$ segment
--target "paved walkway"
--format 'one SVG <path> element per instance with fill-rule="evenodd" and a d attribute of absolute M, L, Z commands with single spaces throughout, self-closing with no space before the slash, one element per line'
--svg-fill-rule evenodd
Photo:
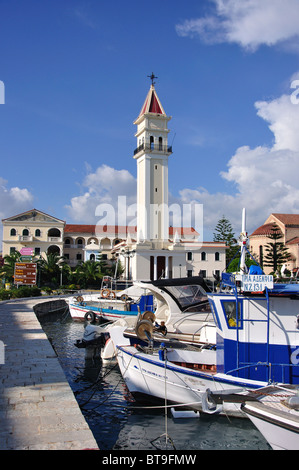
<path fill-rule="evenodd" d="M 83 416 L 58 360 L 33 310 L 33 306 L 40 302 L 45 302 L 45 299 L 31 299 L 11 302 L 0 302 L 0 450 L 69 450 L 98 449 L 97 444 Z M 3 343 L 4 345 L 4 362 L 3 359 Z"/>

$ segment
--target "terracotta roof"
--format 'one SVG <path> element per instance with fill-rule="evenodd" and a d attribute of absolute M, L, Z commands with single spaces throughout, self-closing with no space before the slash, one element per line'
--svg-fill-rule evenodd
<path fill-rule="evenodd" d="M 272 215 L 274 216 L 279 220 L 285 225 L 290 226 L 299 226 L 299 214 L 284 214 L 274 213 L 270 215 Z"/>
<path fill-rule="evenodd" d="M 88 234 L 111 233 L 118 234 L 135 233 L 136 231 L 136 227 L 128 226 L 101 225 L 66 224 L 65 229 L 65 233 L 90 233 Z"/>
<path fill-rule="evenodd" d="M 290 240 L 287 242 L 285 243 L 288 244 L 299 244 L 299 237 L 294 237 L 294 238 Z"/>
<path fill-rule="evenodd" d="M 66 224 L 64 231 L 66 233 L 87 233 L 92 234 L 107 233 L 120 234 L 124 235 L 128 233 L 137 233 L 137 226 L 125 226 L 103 225 L 98 225 Z M 169 235 L 175 235 L 176 231 L 180 235 L 198 235 L 198 232 L 192 227 L 169 227 Z"/>
<path fill-rule="evenodd" d="M 271 229 L 273 228 L 274 223 L 267 223 L 269 224 L 265 224 L 257 228 L 250 236 L 250 237 L 255 236 L 267 236 L 271 233 Z"/>

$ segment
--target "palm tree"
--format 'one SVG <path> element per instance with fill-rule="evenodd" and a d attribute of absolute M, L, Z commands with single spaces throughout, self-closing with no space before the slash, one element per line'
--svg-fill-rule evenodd
<path fill-rule="evenodd" d="M 13 282 L 14 278 L 14 273 L 15 263 L 20 261 L 21 253 L 17 251 L 16 251 L 8 255 L 7 254 L 4 258 L 4 265 L 1 267 L 0 274 L 3 279 L 4 277 L 6 281 Z"/>
<path fill-rule="evenodd" d="M 103 276 L 101 269 L 101 262 L 90 260 L 83 262 L 76 267 L 75 272 L 76 278 L 79 284 L 85 287 L 89 285 L 93 285 L 98 283 Z"/>
<path fill-rule="evenodd" d="M 68 267 L 64 257 L 56 253 L 50 253 L 46 255 L 46 258 L 40 258 L 37 262 L 38 266 L 40 270 L 41 280 L 41 284 L 49 284 L 56 287 L 60 284 L 60 278 L 63 271 L 68 270 Z"/>

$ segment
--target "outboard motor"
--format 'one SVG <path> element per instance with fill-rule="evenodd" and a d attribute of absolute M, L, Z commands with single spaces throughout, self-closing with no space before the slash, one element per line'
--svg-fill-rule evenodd
<path fill-rule="evenodd" d="M 85 355 L 86 359 L 92 359 L 100 355 L 101 350 L 105 345 L 107 339 L 109 338 L 109 334 L 103 327 L 90 324 L 88 324 L 85 328 L 82 340 L 76 340 L 75 346 L 79 348 L 83 348 L 87 351 Z"/>

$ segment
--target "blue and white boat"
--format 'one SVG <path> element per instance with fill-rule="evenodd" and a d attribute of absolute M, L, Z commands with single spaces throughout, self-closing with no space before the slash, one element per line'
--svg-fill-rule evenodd
<path fill-rule="evenodd" d="M 151 343 L 149 330 L 149 344 L 147 348 L 131 345 L 129 340 L 124 336 L 122 327 L 111 328 L 110 334 L 117 348 L 117 357 L 121 372 L 130 392 L 137 398 L 155 398 L 166 400 L 169 405 L 184 406 L 210 413 L 225 413 L 231 415 L 244 416 L 240 403 L 240 395 L 246 395 L 249 391 L 261 388 L 273 383 L 299 385 L 299 284 L 273 284 L 273 276 L 266 276 L 260 271 L 248 272 L 245 263 L 247 236 L 245 229 L 245 215 L 243 214 L 242 232 L 240 237 L 241 253 L 240 271 L 237 275 L 223 273 L 220 292 L 207 294 L 216 326 L 216 349 L 204 344 L 199 347 L 183 345 L 179 347 L 168 345 L 157 350 Z M 218 405 L 213 398 L 214 394 L 231 396 Z"/>
<path fill-rule="evenodd" d="M 153 296 L 145 291 L 147 289 L 142 289 L 134 285 L 119 291 L 110 287 L 112 281 L 109 279 L 110 285 L 102 283 L 102 287 L 100 292 L 91 294 L 84 294 L 68 298 L 67 301 L 69 308 L 70 314 L 73 320 L 89 321 L 94 322 L 99 319 L 113 322 L 123 318 L 136 318 L 139 312 L 143 313 L 149 310 L 154 312 Z"/>

